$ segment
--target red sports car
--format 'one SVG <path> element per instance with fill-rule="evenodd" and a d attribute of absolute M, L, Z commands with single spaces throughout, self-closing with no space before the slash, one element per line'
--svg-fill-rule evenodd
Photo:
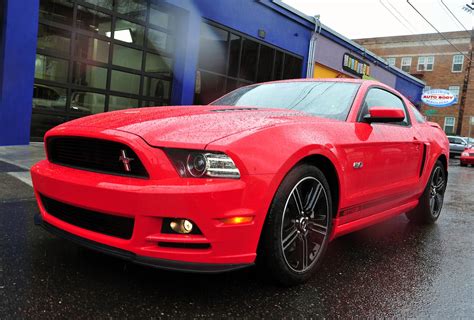
<path fill-rule="evenodd" d="M 474 165 L 474 146 L 470 146 L 470 147 L 465 149 L 461 154 L 460 161 L 460 165 L 462 166 L 466 166 L 469 164 Z"/>
<path fill-rule="evenodd" d="M 335 238 L 406 212 L 410 222 L 433 223 L 439 218 L 446 186 L 449 151 L 448 140 L 439 126 L 426 121 L 407 99 L 389 87 L 376 81 L 328 79 L 324 80 L 294 80 L 252 85 L 235 90 L 209 105 L 131 109 L 86 117 L 63 124 L 49 131 L 45 137 L 46 159 L 32 167 L 31 172 L 40 212 L 35 221 L 49 231 L 87 247 L 143 264 L 167 269 L 206 272 L 222 272 L 259 264 L 279 283 L 289 285 L 306 281 L 319 265 L 329 242 Z"/>

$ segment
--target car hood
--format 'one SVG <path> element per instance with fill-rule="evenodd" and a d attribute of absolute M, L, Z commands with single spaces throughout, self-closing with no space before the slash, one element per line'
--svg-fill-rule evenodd
<path fill-rule="evenodd" d="M 297 121 L 302 118 L 308 118 L 307 114 L 301 112 L 284 109 L 271 109 L 245 108 L 221 106 L 182 106 L 178 107 L 162 107 L 133 109 L 104 113 L 74 120 L 64 125 L 66 126 L 93 127 L 103 129 L 111 129 L 123 131 L 140 136 L 150 145 L 160 147 L 203 148 L 210 143 L 228 136 L 246 131 L 284 123 Z"/>

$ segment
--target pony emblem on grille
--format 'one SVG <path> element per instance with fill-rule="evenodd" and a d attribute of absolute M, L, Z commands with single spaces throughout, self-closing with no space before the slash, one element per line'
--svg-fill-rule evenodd
<path fill-rule="evenodd" d="M 121 156 L 120 154 L 119 161 L 121 161 L 123 163 L 124 169 L 125 171 L 129 172 L 131 171 L 131 167 L 130 162 L 134 160 L 133 158 L 128 158 L 126 152 L 126 150 L 122 149 L 121 152 Z"/>

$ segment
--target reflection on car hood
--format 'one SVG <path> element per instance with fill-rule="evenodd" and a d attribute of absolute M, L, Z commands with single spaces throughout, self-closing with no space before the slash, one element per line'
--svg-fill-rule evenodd
<path fill-rule="evenodd" d="M 65 125 L 121 130 L 140 136 L 149 144 L 153 146 L 204 148 L 207 144 L 230 135 L 253 129 L 276 125 L 281 123 L 297 121 L 303 118 L 319 119 L 297 111 L 282 109 L 270 109 L 244 108 L 224 106 L 183 106 L 179 107 L 163 107 L 131 109 L 100 114 L 71 121 Z"/>

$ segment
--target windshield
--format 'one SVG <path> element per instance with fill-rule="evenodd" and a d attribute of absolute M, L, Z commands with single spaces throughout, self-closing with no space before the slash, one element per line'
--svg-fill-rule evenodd
<path fill-rule="evenodd" d="M 324 81 L 312 81 L 310 82 L 284 82 L 252 85 L 238 89 L 213 102 L 211 105 L 219 105 L 245 107 L 270 108 L 282 108 L 290 110 L 298 110 L 316 116 L 341 120 L 346 119 L 356 93 L 360 85 L 355 83 Z"/>

